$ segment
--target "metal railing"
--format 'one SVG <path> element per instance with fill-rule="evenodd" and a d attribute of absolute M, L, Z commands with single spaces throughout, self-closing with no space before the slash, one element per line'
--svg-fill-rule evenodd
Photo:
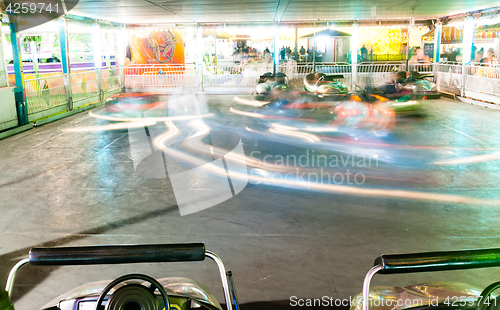
<path fill-rule="evenodd" d="M 384 84 L 390 79 L 393 72 L 397 71 L 401 71 L 405 70 L 405 63 L 401 62 L 388 62 L 384 63 L 362 63 L 357 65 L 357 79 L 356 84 L 363 85 L 369 85 L 376 86 Z"/>
<path fill-rule="evenodd" d="M 105 68 L 101 70 L 102 87 L 101 87 L 104 92 L 108 92 L 117 90 L 122 88 L 121 81 L 119 74 L 120 73 L 119 68 L 120 67 L 113 67 L 109 68 Z"/>
<path fill-rule="evenodd" d="M 278 71 L 286 74 L 290 82 L 297 86 L 303 86 L 304 77 L 308 74 L 316 72 L 327 74 L 333 74 L 341 76 L 336 80 L 350 86 L 351 80 L 351 73 L 352 67 L 350 64 L 342 63 L 303 63 L 287 62 L 289 63 L 279 64 Z"/>
<path fill-rule="evenodd" d="M 490 95 L 496 97 L 496 103 L 500 103 L 500 65 L 496 64 L 482 64 L 474 63 L 466 67 L 466 73 L 467 73 L 465 86 L 466 96 L 470 95 L 482 100 L 488 100 Z M 489 96 L 483 96 L 488 94 Z"/>
<path fill-rule="evenodd" d="M 260 76 L 268 72 L 273 72 L 273 66 L 266 63 L 259 64 L 241 64 L 210 66 L 203 68 L 203 87 L 255 87 L 256 83 Z"/>
<path fill-rule="evenodd" d="M 132 88 L 157 87 L 197 87 L 197 72 L 194 64 L 178 65 L 174 64 L 164 65 L 153 64 L 149 65 L 142 65 L 133 65 L 125 67 L 125 88 Z"/>
<path fill-rule="evenodd" d="M 62 73 L 61 74 L 39 77 L 32 77 L 24 80 L 24 87 L 26 95 L 26 102 L 29 115 L 41 111 L 66 104 L 67 100 L 64 82 L 64 77 Z"/>
<path fill-rule="evenodd" d="M 413 71 L 421 73 L 429 72 L 433 72 L 433 64 L 431 63 L 415 63 L 409 62 L 408 65 L 408 71 Z"/>
<path fill-rule="evenodd" d="M 372 85 L 376 86 L 387 83 L 394 72 L 407 70 L 422 73 L 432 73 L 440 91 L 462 95 L 467 92 L 473 97 L 477 94 L 489 95 L 490 102 L 500 101 L 500 65 L 471 64 L 466 66 L 455 62 L 444 62 L 436 64 L 395 62 L 375 63 L 367 62 L 354 65 L 343 63 L 298 63 L 294 61 L 287 61 L 279 64 L 275 70 L 286 74 L 289 81 L 298 87 L 302 87 L 304 78 L 308 74 L 314 72 L 343 75 L 337 80 L 344 83 L 351 89 L 355 86 Z M 125 68 L 125 88 L 144 87 L 195 87 L 202 84 L 204 88 L 216 87 L 231 87 L 254 88 L 260 76 L 267 72 L 273 72 L 273 65 L 266 63 L 255 64 L 219 64 L 205 65 L 197 68 L 194 64 L 186 65 L 134 65 Z M 491 96 L 495 96 L 499 99 L 491 100 Z M 352 71 L 356 67 L 354 75 Z"/>
<path fill-rule="evenodd" d="M 443 62 L 434 64 L 434 69 L 435 81 L 438 86 L 438 89 L 441 91 L 454 94 L 461 94 L 463 88 L 463 84 L 462 65 L 455 62 Z"/>
<path fill-rule="evenodd" d="M 71 91 L 73 102 L 78 102 L 78 101 L 92 97 L 99 96 L 100 92 L 99 81 L 99 69 L 95 70 L 92 70 L 81 72 L 71 74 Z"/>

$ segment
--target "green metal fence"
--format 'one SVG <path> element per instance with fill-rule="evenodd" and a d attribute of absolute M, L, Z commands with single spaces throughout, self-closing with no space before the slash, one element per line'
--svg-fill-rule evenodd
<path fill-rule="evenodd" d="M 68 100 L 73 101 L 73 107 L 78 107 L 86 104 L 93 100 L 100 100 L 104 98 L 106 94 L 118 91 L 122 89 L 122 79 L 119 74 L 124 70 L 119 67 L 113 67 L 111 68 L 95 69 L 67 74 L 59 72 L 36 75 L 26 75 L 24 82 L 24 88 L 26 95 L 26 102 L 28 110 L 28 114 L 31 115 L 54 108 L 65 105 L 69 107 Z"/>
<path fill-rule="evenodd" d="M 28 110 L 28 114 L 32 114 L 41 111 L 62 105 L 66 105 L 67 101 L 66 93 L 64 83 L 64 76 L 60 72 L 60 74 L 42 77 L 25 79 L 24 86 L 26 93 L 26 101 Z"/>
<path fill-rule="evenodd" d="M 99 82 L 99 70 L 91 70 L 87 71 L 81 72 L 71 74 L 71 93 L 73 101 L 75 104 L 75 106 L 78 106 L 77 102 L 89 98 L 99 96 L 100 91 Z"/>

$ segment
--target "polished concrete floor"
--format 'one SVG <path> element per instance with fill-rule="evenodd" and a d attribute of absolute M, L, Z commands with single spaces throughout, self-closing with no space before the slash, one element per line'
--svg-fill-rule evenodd
<path fill-rule="evenodd" d="M 383 147 L 384 153 L 380 166 L 366 171 L 369 182 L 359 187 L 387 191 L 402 189 L 409 195 L 405 199 L 378 195 L 310 190 L 262 184 L 249 184 L 236 196 L 208 209 L 184 216 L 180 215 L 170 179 L 148 179 L 135 174 L 127 131 L 68 132 L 63 129 L 108 124 L 103 120 L 82 113 L 0 141 L 0 284 L 5 285 L 8 271 L 19 259 L 26 257 L 31 247 L 44 246 L 192 242 L 205 242 L 207 248 L 219 254 L 233 274 L 240 303 L 288 301 L 292 295 L 301 298 L 320 298 L 324 296 L 343 299 L 359 294 L 365 274 L 379 254 L 493 247 L 500 247 L 500 206 L 494 202 L 500 200 L 500 162 L 496 154 L 500 149 L 500 111 L 469 105 L 448 99 L 427 101 L 427 118 L 410 117 L 399 120 L 391 136 L 374 140 L 354 149 L 360 151 Z M 219 301 L 223 301 L 217 269 L 213 261 L 206 262 L 47 268 L 43 267 L 27 267 L 20 272 L 14 295 L 16 309 L 35 309 L 73 287 L 92 281 L 115 278 L 125 273 L 140 272 L 156 277 L 185 276 L 197 279 L 213 290 Z M 297 146 L 277 140 L 265 140 L 245 133 L 247 118 L 230 112 L 230 107 L 240 106 L 230 96 L 206 96 L 208 111 L 215 113 L 222 128 L 240 133 L 246 155 L 258 149 L 260 156 L 288 153 L 303 154 L 305 149 L 315 149 L 314 144 Z M 376 276 L 373 285 L 402 286 L 434 280 L 460 281 L 483 287 L 500 279 L 500 268 L 479 270 L 383 276 Z M 450 195 L 439 201 L 414 199 L 410 192 Z M 322 145 L 322 152 L 338 152 L 340 145 L 335 143 L 336 151 Z M 466 203 L 456 202 L 456 196 L 467 197 Z M 103 107 L 92 110 L 95 114 L 103 113 Z M 466 158 L 455 163 L 446 161 Z"/>

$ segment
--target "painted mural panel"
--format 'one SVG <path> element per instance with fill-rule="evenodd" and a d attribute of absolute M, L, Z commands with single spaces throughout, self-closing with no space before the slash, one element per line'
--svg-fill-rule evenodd
<path fill-rule="evenodd" d="M 180 30 L 149 30 L 147 31 L 137 31 L 131 38 L 130 42 L 131 62 L 137 64 L 185 64 L 184 49 L 184 41 L 182 33 Z"/>

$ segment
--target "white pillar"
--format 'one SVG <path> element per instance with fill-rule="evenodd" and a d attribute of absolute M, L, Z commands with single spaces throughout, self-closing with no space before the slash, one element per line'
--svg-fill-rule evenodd
<path fill-rule="evenodd" d="M 101 70 L 102 64 L 102 49 L 101 32 L 99 24 L 91 24 L 91 34 L 93 50 L 94 60 L 94 66 L 96 71 L 97 81 L 99 93 L 99 100 L 103 100 L 102 79 L 102 74 Z"/>
<path fill-rule="evenodd" d="M 273 64 L 274 62 L 273 69 L 273 74 L 275 74 L 278 72 L 279 58 L 279 26 L 277 22 L 274 26 L 274 59 Z"/>
<path fill-rule="evenodd" d="M 92 24 L 91 29 L 91 34 L 93 51 L 94 61 L 94 65 L 95 69 L 100 69 L 102 66 L 102 45 L 101 36 L 100 25 L 98 24 Z"/>
<path fill-rule="evenodd" d="M 434 64 L 433 65 L 433 70 L 434 80 L 437 81 L 438 77 L 438 70 L 440 59 L 441 42 L 442 32 L 442 22 L 438 21 L 435 25 L 434 34 L 434 41 L 433 60 Z"/>
<path fill-rule="evenodd" d="M 117 30 L 116 40 L 116 44 L 117 48 L 115 58 L 115 64 L 119 69 L 120 82 L 124 91 L 125 85 L 125 72 L 124 67 L 125 63 L 126 49 L 128 46 L 128 34 L 124 26 Z"/>
<path fill-rule="evenodd" d="M 8 78 L 7 67 L 5 64 L 4 47 L 5 49 L 4 40 L 4 35 L 2 31 L 1 26 L 0 29 L 0 87 L 4 87 L 8 86 Z"/>
<path fill-rule="evenodd" d="M 470 62 L 471 58 L 471 52 L 473 40 L 474 21 L 474 17 L 469 16 L 465 18 L 464 23 L 463 40 L 462 44 L 463 48 L 462 67 L 462 86 L 461 95 L 464 97 L 467 74 L 467 66 Z"/>
<path fill-rule="evenodd" d="M 410 39 L 410 35 L 412 30 L 414 26 L 414 18 L 410 18 L 409 24 L 407 32 L 406 56 L 405 67 L 405 71 L 409 71 L 410 70 L 409 63 L 409 57 Z M 413 70 L 418 72 L 418 68 L 417 68 Z"/>
<path fill-rule="evenodd" d="M 470 63 L 471 59 L 471 53 L 473 41 L 474 21 L 474 17 L 470 16 L 471 17 L 466 17 L 464 22 L 463 41 L 463 55 L 462 64 L 466 64 Z"/>
<path fill-rule="evenodd" d="M 359 40 L 358 25 L 357 23 L 353 23 L 352 27 L 351 36 L 351 64 L 352 62 L 351 71 L 351 90 L 355 90 L 355 85 L 357 81 L 357 59 Z"/>
<path fill-rule="evenodd" d="M 198 91 L 204 91 L 203 86 L 203 46 L 202 33 L 202 29 L 200 25 L 198 23 L 197 27 L 196 38 L 196 44 L 197 48 L 196 53 L 196 61 L 197 75 L 197 79 Z"/>
<path fill-rule="evenodd" d="M 434 51 L 433 55 L 434 63 L 439 63 L 440 59 L 441 40 L 442 34 L 442 24 L 440 21 L 435 24 L 434 37 Z"/>

